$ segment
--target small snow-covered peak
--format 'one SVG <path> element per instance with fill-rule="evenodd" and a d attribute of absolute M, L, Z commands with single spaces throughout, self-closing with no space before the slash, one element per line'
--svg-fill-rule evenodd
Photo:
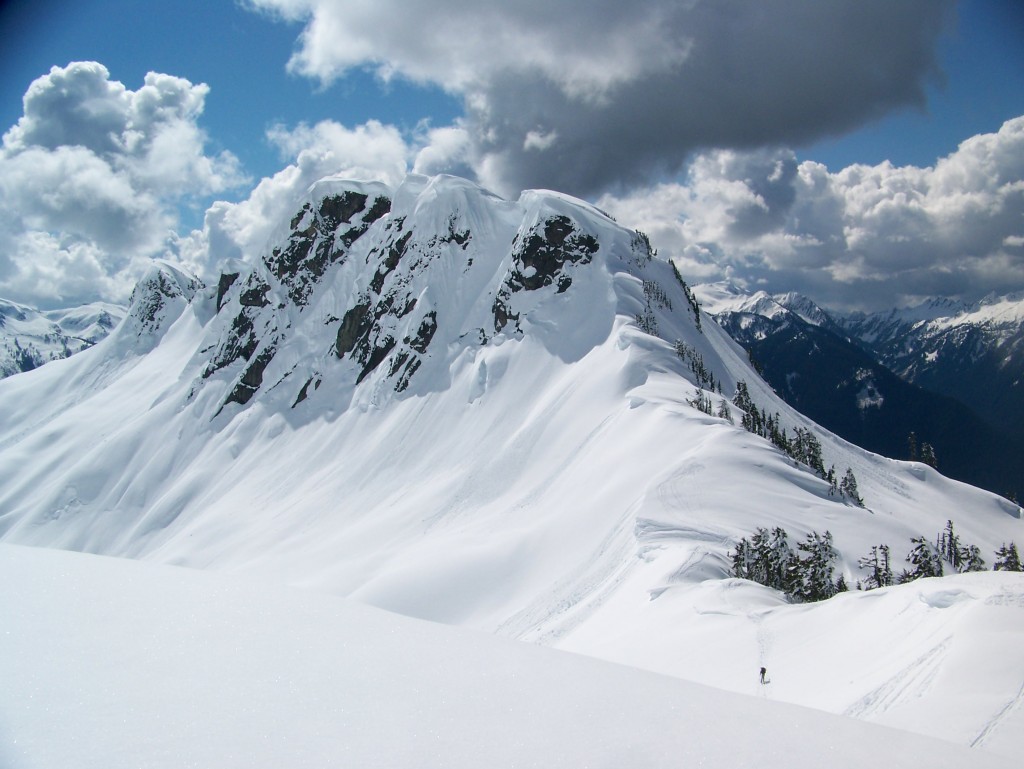
<path fill-rule="evenodd" d="M 931 319 L 931 327 L 937 330 L 952 328 L 958 326 L 982 326 L 992 328 L 1008 328 L 1019 330 L 1024 323 L 1024 293 L 999 296 L 991 294 L 971 306 L 959 305 L 956 312 Z"/>
<path fill-rule="evenodd" d="M 160 261 L 154 263 L 136 285 L 132 292 L 126 317 L 120 328 L 120 334 L 134 337 L 137 341 L 139 350 L 144 351 L 155 345 L 170 326 L 181 314 L 204 284 L 195 276 L 168 262 Z"/>
<path fill-rule="evenodd" d="M 694 285 L 693 291 L 706 311 L 712 315 L 734 312 L 760 314 L 764 311 L 778 310 L 777 304 L 773 298 L 764 291 L 758 291 L 753 294 L 727 281 Z"/>
<path fill-rule="evenodd" d="M 776 302 L 808 323 L 817 326 L 830 326 L 835 322 L 829 313 L 808 297 L 796 292 L 787 292 L 789 293 L 775 295 Z"/>
<path fill-rule="evenodd" d="M 751 294 L 728 282 L 719 282 L 697 285 L 694 290 L 707 311 L 713 315 L 723 315 L 729 313 L 738 313 L 756 315 L 775 320 L 785 317 L 792 314 L 813 325 L 820 326 L 828 326 L 834 322 L 826 311 L 806 296 L 795 292 L 772 295 L 761 289 Z"/>

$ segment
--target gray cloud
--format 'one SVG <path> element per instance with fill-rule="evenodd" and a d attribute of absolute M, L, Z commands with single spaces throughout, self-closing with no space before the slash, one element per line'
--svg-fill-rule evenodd
<path fill-rule="evenodd" d="M 790 150 L 714 151 L 695 158 L 684 183 L 663 184 L 631 195 L 602 197 L 597 203 L 624 223 L 647 231 L 657 247 L 696 280 L 729 279 L 753 289 L 762 288 L 774 292 L 799 290 L 825 304 L 841 308 L 881 309 L 937 294 L 975 300 L 988 294 L 1024 290 L 1024 116 L 1006 122 L 997 133 L 974 136 L 961 144 L 958 150 L 928 168 L 854 165 L 832 174 L 823 164 L 796 161 Z"/>
<path fill-rule="evenodd" d="M 549 187 L 582 195 L 636 185 L 679 170 L 693 151 L 702 148 L 748 148 L 778 144 L 795 145 L 842 132 L 900 106 L 924 104 L 924 84 L 937 74 L 933 48 L 951 9 L 949 3 L 926 0 L 837 0 L 825 3 L 784 0 L 767 4 L 745 0 L 639 0 L 632 2 L 557 0 L 521 2 L 444 0 L 425 6 L 390 0 L 358 4 L 334 0 L 250 0 L 253 5 L 307 22 L 291 69 L 329 82 L 354 67 L 370 67 L 386 78 L 398 76 L 438 84 L 464 97 L 473 164 L 481 181 L 507 193 L 526 187 Z"/>

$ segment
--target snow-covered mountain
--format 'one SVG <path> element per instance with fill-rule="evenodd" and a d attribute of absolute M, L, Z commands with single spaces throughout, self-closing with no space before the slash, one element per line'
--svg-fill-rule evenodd
<path fill-rule="evenodd" d="M 759 316 L 774 320 L 795 317 L 811 325 L 835 331 L 840 328 L 830 313 L 805 296 L 796 292 L 772 295 L 762 290 L 749 294 L 728 281 L 695 285 L 693 290 L 699 299 L 704 310 L 715 317 L 736 314 Z"/>
<path fill-rule="evenodd" d="M 0 378 L 36 368 L 48 362 L 68 357 L 95 344 L 106 336 L 124 316 L 125 309 L 117 305 L 99 302 L 66 309 L 42 311 L 0 298 Z"/>
<path fill-rule="evenodd" d="M 907 381 L 955 398 L 971 406 L 994 427 L 1019 433 L 1024 429 L 1024 295 L 991 296 L 970 306 L 944 300 L 933 300 L 911 309 L 871 315 L 854 315 L 838 319 L 847 333 L 863 342 L 888 367 Z"/>
<path fill-rule="evenodd" d="M 914 537 L 932 538 L 948 521 L 989 560 L 1002 543 L 1022 540 L 1021 509 L 996 495 L 953 481 L 922 464 L 889 460 L 850 445 L 786 405 L 752 369 L 743 350 L 698 309 L 692 292 L 670 264 L 654 258 L 643 236 L 620 227 L 588 204 L 555 193 L 532 191 L 508 202 L 458 178 L 410 176 L 399 188 L 330 178 L 316 184 L 258 259 L 227 267 L 213 286 L 161 264 L 136 288 L 125 320 L 104 341 L 79 355 L 0 381 L 0 538 L 10 543 L 69 549 L 212 570 L 345 596 L 390 611 L 582 653 L 749 694 L 762 664 L 772 670 L 772 697 L 1001 751 L 1020 750 L 1024 710 L 1008 707 L 1024 685 L 1024 666 L 1018 656 L 979 674 L 974 655 L 1000 653 L 1024 635 L 1024 576 L 999 572 L 851 594 L 819 604 L 789 605 L 778 592 L 729 576 L 731 550 L 758 527 L 784 527 L 795 541 L 828 529 L 838 550 L 837 573 L 851 586 L 865 576 L 857 561 L 882 542 L 891 546 L 897 570 Z M 741 425 L 756 410 L 775 416 L 783 429 L 817 435 L 824 466 L 855 473 L 863 508 L 815 472 Z M 870 666 L 863 656 L 837 661 L 853 645 L 872 649 Z M 962 683 L 973 675 L 980 682 L 965 708 Z"/>

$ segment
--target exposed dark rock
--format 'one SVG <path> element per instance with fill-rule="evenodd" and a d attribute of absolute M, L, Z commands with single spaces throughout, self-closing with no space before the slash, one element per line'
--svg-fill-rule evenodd
<path fill-rule="evenodd" d="M 299 390 L 299 394 L 295 398 L 295 402 L 291 404 L 293 409 L 309 396 L 309 385 L 312 385 L 314 390 L 318 390 L 320 381 L 314 377 L 309 377 L 302 386 L 302 389 Z"/>
<path fill-rule="evenodd" d="M 554 216 L 543 224 L 543 235 L 536 231 L 514 245 L 513 257 L 517 268 L 512 274 L 508 283 L 513 292 L 520 290 L 535 290 L 553 283 L 566 263 L 585 264 L 590 262 L 599 245 L 595 237 L 577 232 L 571 219 L 565 216 Z M 563 292 L 571 283 L 571 278 L 566 281 L 559 281 L 558 292 Z"/>
<path fill-rule="evenodd" d="M 367 195 L 353 191 L 323 198 L 315 210 L 307 203 L 291 222 L 292 234 L 284 247 L 276 249 L 264 261 L 271 272 L 285 286 L 292 301 L 299 306 L 304 306 L 314 287 L 325 274 L 329 265 L 343 258 L 353 243 L 366 232 L 370 225 L 390 210 L 390 199 L 379 195 L 366 215 L 338 238 L 339 248 L 335 248 L 335 236 L 342 224 L 351 224 L 358 214 L 366 211 Z M 314 212 L 306 227 L 298 229 L 311 211 Z"/>
<path fill-rule="evenodd" d="M 378 196 L 374 201 L 370 210 L 363 216 L 363 222 L 368 226 L 390 212 L 391 208 L 391 200 L 385 196 Z"/>
<path fill-rule="evenodd" d="M 260 352 L 252 361 L 235 387 L 227 398 L 226 402 L 235 402 L 243 405 L 247 403 L 259 388 L 262 383 L 263 375 L 267 366 L 273 358 L 276 351 L 276 345 L 272 344 Z"/>
<path fill-rule="evenodd" d="M 370 286 L 374 293 L 380 293 L 387 275 L 391 273 L 397 266 L 403 256 L 405 255 L 412 232 L 408 232 L 397 240 L 388 248 L 388 252 L 377 271 L 375 273 Z"/>
<path fill-rule="evenodd" d="M 394 348 L 398 342 L 388 334 L 380 344 L 370 349 L 363 368 L 356 380 L 357 384 L 363 381 L 387 356 Z"/>
<path fill-rule="evenodd" d="M 367 198 L 365 194 L 353 191 L 347 191 L 342 194 L 323 198 L 318 211 L 319 228 L 322 233 L 333 233 L 341 223 L 350 223 L 353 216 L 361 211 L 365 210 Z"/>
<path fill-rule="evenodd" d="M 421 364 L 421 360 L 418 358 L 413 358 L 402 375 L 399 379 L 395 386 L 395 391 L 400 393 L 404 391 L 408 386 L 413 374 L 417 371 Z"/>
<path fill-rule="evenodd" d="M 269 285 L 263 282 L 257 276 L 251 276 L 248 282 L 250 284 L 247 288 L 243 289 L 239 296 L 239 303 L 244 307 L 254 307 L 259 308 L 266 307 L 269 303 L 266 296 L 270 289 Z"/>
<path fill-rule="evenodd" d="M 218 313 L 222 309 L 225 296 L 230 288 L 239 277 L 240 273 L 222 273 L 219 278 L 216 305 Z"/>
<path fill-rule="evenodd" d="M 419 327 L 415 336 L 411 340 L 407 337 L 404 341 L 413 350 L 421 354 L 425 353 L 432 338 L 437 329 L 436 311 L 431 311 L 425 315 Z"/>
<path fill-rule="evenodd" d="M 310 204 L 307 202 L 293 218 L 290 223 L 290 230 L 296 230 L 303 217 L 311 208 Z"/>
<path fill-rule="evenodd" d="M 553 216 L 522 239 L 518 237 L 513 241 L 513 265 L 503 284 L 497 293 L 492 308 L 495 332 L 499 333 L 514 320 L 517 333 L 521 332 L 518 314 L 510 311 L 511 296 L 523 290 L 532 291 L 554 284 L 556 293 L 564 293 L 572 284 L 571 276 L 562 272 L 566 264 L 588 264 L 599 247 L 598 241 L 592 236 L 578 231 L 571 219 L 565 216 Z"/>
<path fill-rule="evenodd" d="M 372 327 L 372 317 L 370 313 L 370 305 L 368 301 L 363 301 L 347 311 L 344 316 L 338 331 L 335 349 L 338 357 L 342 358 L 347 354 L 353 351 L 360 340 L 365 339 Z"/>
<path fill-rule="evenodd" d="M 519 322 L 519 314 L 510 313 L 506 302 L 510 297 L 507 288 L 503 286 L 496 296 L 492 308 L 492 313 L 494 317 L 494 329 L 495 333 L 500 333 L 507 325 L 511 321 L 515 321 L 516 327 L 516 332 L 520 331 Z"/>

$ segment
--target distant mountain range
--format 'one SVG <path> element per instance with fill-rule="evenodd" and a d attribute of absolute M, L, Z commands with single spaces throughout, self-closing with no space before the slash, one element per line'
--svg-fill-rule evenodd
<path fill-rule="evenodd" d="M 1024 433 L 1024 294 L 999 297 L 990 297 L 970 306 L 937 299 L 907 310 L 867 315 L 857 314 L 838 319 L 843 328 L 901 378 L 930 390 L 951 396 L 970 406 L 987 422 L 998 429 L 1019 434 Z"/>
<path fill-rule="evenodd" d="M 67 309 L 43 311 L 0 298 L 0 378 L 31 370 L 51 361 L 65 358 L 92 346 L 107 336 L 125 315 L 125 307 L 98 302 Z"/>
<path fill-rule="evenodd" d="M 1024 447 L 1020 427 L 1024 419 L 1024 388 L 1019 387 L 1024 371 L 1024 301 L 1019 297 L 991 298 L 972 306 L 937 298 L 913 308 L 882 313 L 845 315 L 830 312 L 800 294 L 745 293 L 726 283 L 695 285 L 694 290 L 707 310 L 747 351 L 765 378 L 788 403 L 848 440 L 884 455 L 901 459 L 918 458 L 925 442 L 933 448 L 937 466 L 949 476 L 1004 494 L 1024 494 Z"/>

